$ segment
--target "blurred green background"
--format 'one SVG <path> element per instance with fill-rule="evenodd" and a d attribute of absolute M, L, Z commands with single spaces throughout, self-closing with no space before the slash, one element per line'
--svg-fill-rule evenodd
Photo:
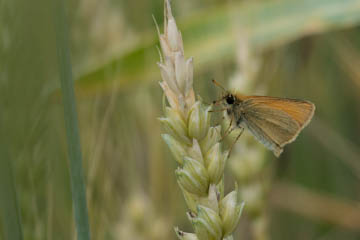
<path fill-rule="evenodd" d="M 360 27 L 360 0 L 259 0 L 255 1 L 187 0 L 172 0 L 172 8 L 183 37 L 186 57 L 194 56 L 195 65 L 194 88 L 207 103 L 217 98 L 218 90 L 209 81 L 214 78 L 225 85 L 238 69 L 236 57 L 239 41 L 243 33 L 263 62 L 254 84 L 266 85 L 269 95 L 307 99 L 315 103 L 317 107 L 314 119 L 294 143 L 286 147 L 283 155 L 278 160 L 266 152 L 275 172 L 268 203 L 271 239 L 360 239 Z M 162 115 L 162 93 L 158 84 L 161 79 L 156 64 L 159 59 L 156 47 L 158 43 L 152 15 L 161 23 L 163 18 L 163 0 L 128 0 L 67 0 L 66 5 L 68 27 L 70 31 L 72 61 L 77 99 L 77 104 L 92 239 L 175 239 L 173 225 L 187 231 L 193 231 L 185 216 L 186 207 L 175 177 L 176 163 L 159 135 L 162 131 L 157 118 Z M 73 217 L 63 109 L 61 98 L 54 25 L 54 10 L 51 1 L 0 0 L 0 110 L 1 206 L 0 239 L 5 239 L 9 207 L 14 204 L 14 190 L 17 196 L 17 209 L 25 239 L 74 239 L 76 235 Z M 245 208 L 235 239 L 253 239 L 249 230 Z M 226 184 L 230 188 L 234 180 L 228 170 Z M 10 173 L 13 182 L 8 182 L 4 176 Z"/>

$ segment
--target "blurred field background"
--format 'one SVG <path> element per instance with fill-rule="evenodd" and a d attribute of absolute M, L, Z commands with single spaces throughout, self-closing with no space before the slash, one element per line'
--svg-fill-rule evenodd
<path fill-rule="evenodd" d="M 360 27 L 360 0 L 259 0 L 255 1 L 185 0 L 172 0 L 172 8 L 184 40 L 186 57 L 194 56 L 195 67 L 194 88 L 207 103 L 217 98 L 220 91 L 209 82 L 214 78 L 226 85 L 238 69 L 237 55 L 241 42 L 245 37 L 261 61 L 260 69 L 252 85 L 266 87 L 268 95 L 306 99 L 315 103 L 317 107 L 314 119 L 294 143 L 286 147 L 282 156 L 276 160 L 269 151 L 265 153 L 273 172 L 267 210 L 270 217 L 270 239 L 360 239 Z M 160 61 L 156 47 L 158 43 L 152 14 L 162 26 L 163 12 L 163 0 L 126 0 L 68 0 L 66 4 L 68 27 L 70 31 L 72 62 L 75 84 L 91 232 L 93 239 L 176 239 L 173 227 L 178 226 L 185 231 L 193 231 L 185 216 L 186 207 L 175 177 L 176 163 L 159 135 L 163 132 L 157 119 L 162 115 L 162 93 L 159 86 L 160 74 L 155 62 Z M 50 1 L 0 0 L 0 110 L 1 206 L 0 239 L 4 239 L 9 227 L 7 221 L 13 216 L 20 218 L 24 239 L 76 239 L 72 208 L 69 169 L 56 49 L 54 26 L 54 10 Z M 252 239 L 246 206 L 235 239 Z M 235 178 L 228 168 L 226 186 L 231 189 Z M 5 176 L 10 174 L 12 183 Z M 13 207 L 19 211 L 9 211 Z"/>

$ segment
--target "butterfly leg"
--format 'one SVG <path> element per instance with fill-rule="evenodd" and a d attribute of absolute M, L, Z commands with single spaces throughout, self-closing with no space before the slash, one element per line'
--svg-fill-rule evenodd
<path fill-rule="evenodd" d="M 232 132 L 235 128 L 231 128 L 233 120 L 232 118 L 231 118 L 228 128 L 225 130 L 224 134 L 221 138 L 220 141 L 221 141 Z"/>
<path fill-rule="evenodd" d="M 223 116 L 220 122 L 218 122 L 214 125 L 217 126 L 220 125 L 220 123 L 222 121 L 226 118 Z M 218 131 L 218 129 L 216 129 L 217 132 L 219 135 L 221 135 L 221 132 Z M 220 130 L 221 131 L 221 130 Z"/>
<path fill-rule="evenodd" d="M 220 112 L 225 110 L 227 109 L 219 109 L 217 110 L 210 110 L 209 113 L 218 112 Z M 220 122 L 218 122 L 214 125 L 216 126 L 220 124 Z M 223 116 L 221 120 L 222 121 L 223 121 L 225 117 Z"/>
<path fill-rule="evenodd" d="M 211 110 L 209 111 L 210 113 L 215 112 L 221 112 L 226 110 L 226 108 L 221 108 L 223 109 Z"/>
<path fill-rule="evenodd" d="M 229 151 L 228 157 L 229 157 L 232 151 L 233 147 L 240 137 L 244 131 L 244 129 L 242 126 L 241 131 L 238 136 L 237 136 L 235 140 L 232 144 Z"/>

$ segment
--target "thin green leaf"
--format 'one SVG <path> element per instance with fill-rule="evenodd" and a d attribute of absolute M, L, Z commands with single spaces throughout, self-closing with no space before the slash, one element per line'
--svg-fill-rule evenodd
<path fill-rule="evenodd" d="M 68 152 L 70 163 L 70 171 L 72 195 L 77 235 L 77 240 L 90 240 L 90 233 L 89 229 L 87 205 L 83 175 L 82 162 L 82 158 L 77 118 L 76 105 L 72 75 L 72 68 L 70 58 L 68 29 L 67 29 L 64 5 L 63 0 L 54 0 L 54 17 L 56 37 L 56 42 L 58 59 L 59 69 L 63 99 L 65 124 L 67 136 Z"/>

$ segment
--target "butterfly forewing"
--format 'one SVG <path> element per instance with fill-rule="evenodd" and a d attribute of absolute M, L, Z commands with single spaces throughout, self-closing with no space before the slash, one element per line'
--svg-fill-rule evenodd
<path fill-rule="evenodd" d="M 243 106 L 248 109 L 255 107 L 260 107 L 280 110 L 286 113 L 293 119 L 298 122 L 298 123 L 301 128 L 305 127 L 308 122 L 310 121 L 313 116 L 315 110 L 315 106 L 312 102 L 302 100 L 294 99 L 282 98 L 262 96 L 241 96 L 244 101 Z"/>
<path fill-rule="evenodd" d="M 302 129 L 304 128 L 311 119 L 314 113 L 315 107 L 312 103 L 305 101 L 292 99 L 256 96 L 242 97 L 243 118 L 249 129 L 257 139 L 274 152 L 276 156 L 279 156 L 284 146 L 294 140 Z"/>

